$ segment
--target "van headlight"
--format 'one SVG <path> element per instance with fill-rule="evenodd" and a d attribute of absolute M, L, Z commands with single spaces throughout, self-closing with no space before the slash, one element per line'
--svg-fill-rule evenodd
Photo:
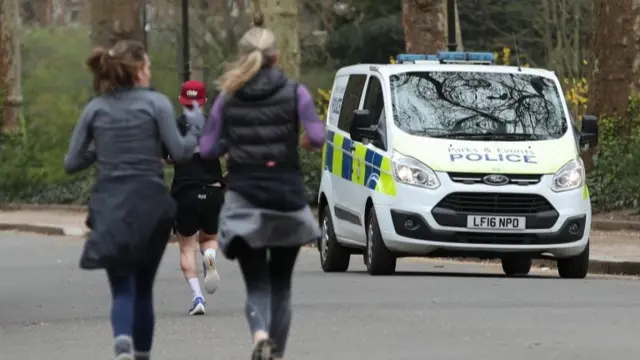
<path fill-rule="evenodd" d="M 557 171 L 552 180 L 551 189 L 555 192 L 561 192 L 576 189 L 582 187 L 585 181 L 585 171 L 583 161 L 579 158 L 570 161 Z"/>
<path fill-rule="evenodd" d="M 440 186 L 440 182 L 437 176 L 433 170 L 419 161 L 413 158 L 400 155 L 395 153 L 391 162 L 392 172 L 395 180 L 405 184 L 423 187 L 429 189 L 435 189 Z"/>

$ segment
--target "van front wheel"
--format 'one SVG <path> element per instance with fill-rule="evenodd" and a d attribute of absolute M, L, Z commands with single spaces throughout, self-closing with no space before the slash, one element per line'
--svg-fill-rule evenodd
<path fill-rule="evenodd" d="M 366 235 L 367 242 L 364 254 L 367 271 L 370 275 L 390 275 L 395 272 L 396 264 L 396 256 L 385 246 L 377 220 L 375 209 L 372 207 L 367 218 Z"/>
<path fill-rule="evenodd" d="M 321 224 L 321 236 L 318 247 L 320 254 L 321 265 L 324 272 L 346 272 L 349 266 L 351 253 L 338 242 L 335 234 L 329 209 L 325 208 L 322 212 Z"/>
<path fill-rule="evenodd" d="M 589 265 L 589 242 L 583 252 L 578 255 L 571 257 L 563 259 L 558 259 L 557 263 L 558 273 L 561 278 L 574 279 L 582 279 L 586 277 L 588 273 Z"/>

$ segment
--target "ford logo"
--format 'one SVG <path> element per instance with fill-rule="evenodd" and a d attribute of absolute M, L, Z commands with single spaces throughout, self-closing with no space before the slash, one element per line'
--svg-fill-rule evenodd
<path fill-rule="evenodd" d="M 507 176 L 496 174 L 491 174 L 483 177 L 483 182 L 488 185 L 492 185 L 496 186 L 505 185 L 509 183 L 509 179 Z"/>

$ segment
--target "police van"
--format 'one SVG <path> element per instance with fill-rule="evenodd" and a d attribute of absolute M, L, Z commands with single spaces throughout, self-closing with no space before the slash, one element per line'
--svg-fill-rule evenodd
<path fill-rule="evenodd" d="M 585 183 L 585 170 L 579 152 L 597 144 L 597 122 L 594 116 L 584 116 L 580 131 L 571 119 L 558 78 L 552 71 L 514 66 L 495 66 L 493 53 L 441 52 L 435 55 L 400 54 L 396 64 L 362 64 L 345 67 L 337 72 L 332 90 L 327 121 L 327 142 L 322 155 L 323 169 L 319 194 L 319 221 L 323 233 L 318 245 L 322 267 L 325 272 L 347 271 L 352 254 L 362 254 L 368 272 L 372 275 L 393 274 L 398 257 L 475 257 L 501 260 L 504 273 L 509 276 L 529 274 L 533 258 L 548 258 L 556 260 L 560 278 L 584 278 L 588 272 L 590 227 L 592 218 L 589 192 Z"/>

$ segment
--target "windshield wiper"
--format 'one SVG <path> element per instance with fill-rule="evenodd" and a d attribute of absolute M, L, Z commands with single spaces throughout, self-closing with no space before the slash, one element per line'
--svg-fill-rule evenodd
<path fill-rule="evenodd" d="M 447 138 L 468 139 L 492 139 L 496 137 L 495 134 L 489 133 L 472 133 L 461 131 L 457 131 L 455 132 L 450 132 L 445 134 L 433 135 L 429 135 L 430 137 L 437 138 Z"/>
<path fill-rule="evenodd" d="M 502 133 L 492 133 L 493 136 L 499 139 L 504 140 L 538 140 L 539 136 L 533 133 L 529 134 L 518 133 L 514 134 Z"/>
<path fill-rule="evenodd" d="M 422 136 L 438 137 L 447 135 L 448 131 L 444 129 L 440 128 L 422 128 L 424 129 L 415 130 L 411 130 L 410 133 L 411 135 Z M 432 135 L 432 132 L 437 132 L 442 133 L 437 135 Z"/>
<path fill-rule="evenodd" d="M 471 133 L 460 131 L 458 132 L 451 132 L 446 134 L 436 135 L 431 135 L 431 137 L 438 138 L 454 138 L 461 139 L 484 140 L 537 140 L 539 135 L 533 134 L 518 134 L 498 133 L 494 132 L 476 133 Z"/>

